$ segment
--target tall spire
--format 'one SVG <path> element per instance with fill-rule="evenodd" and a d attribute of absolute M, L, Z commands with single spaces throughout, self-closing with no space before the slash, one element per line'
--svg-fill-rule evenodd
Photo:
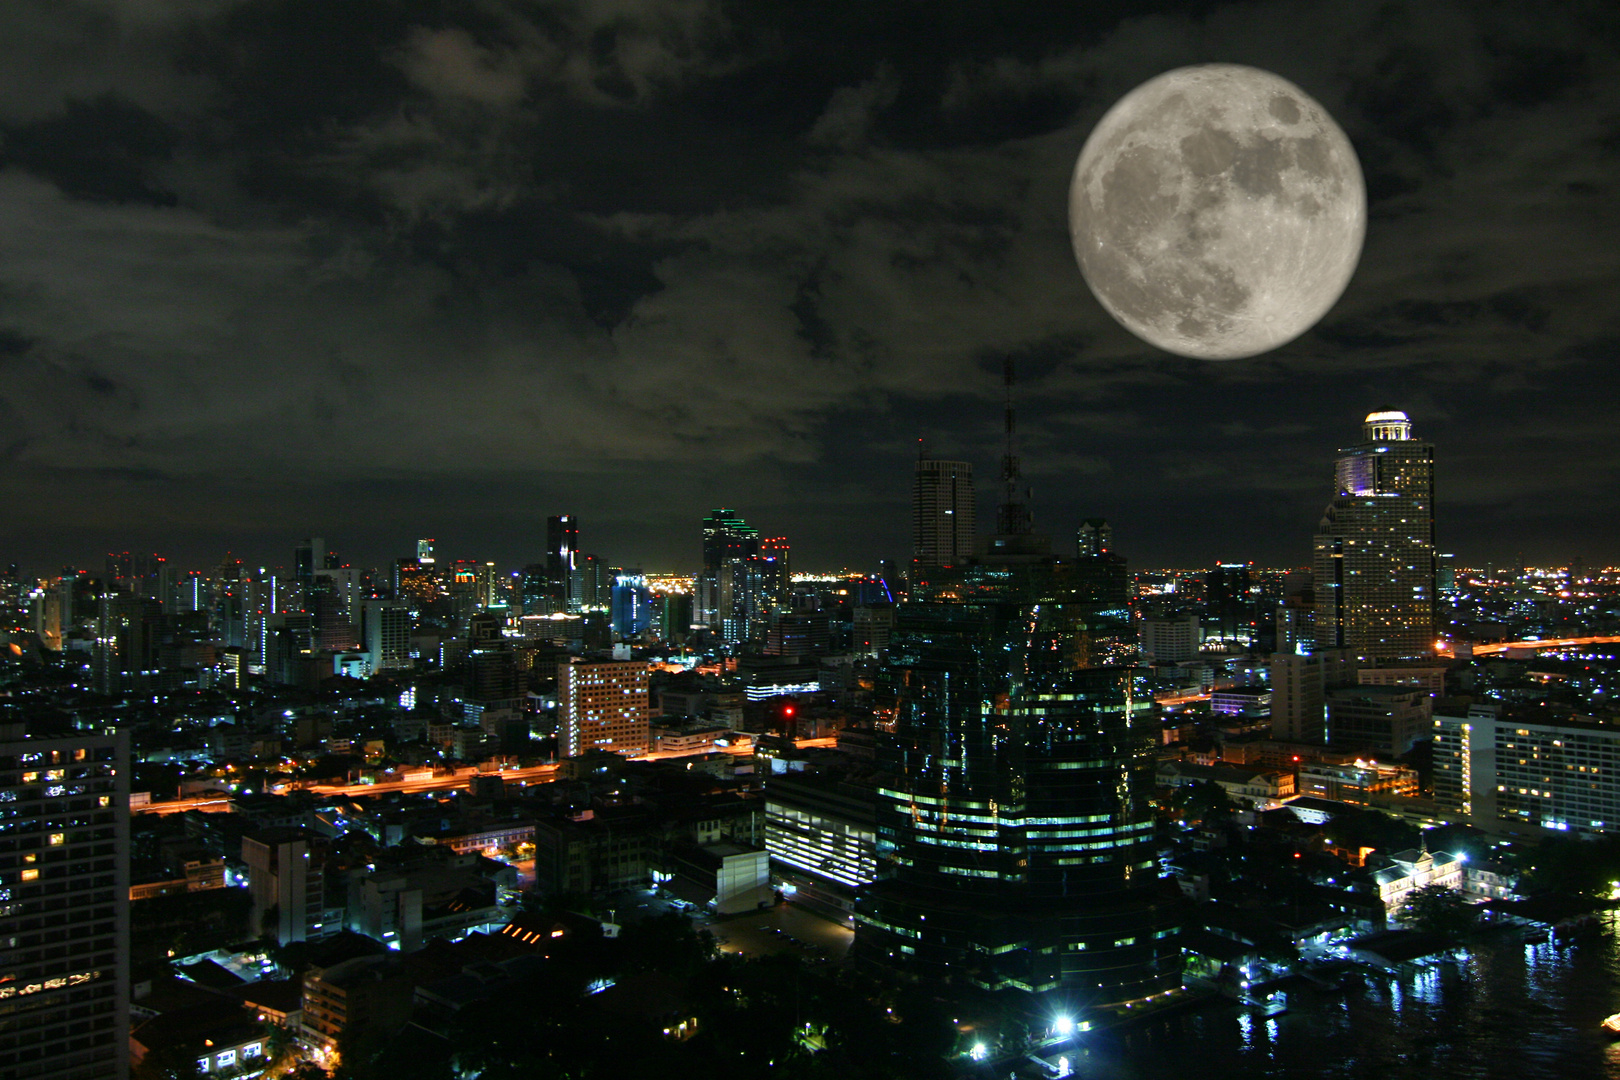
<path fill-rule="evenodd" d="M 1032 515 L 1028 502 L 1028 489 L 1020 490 L 1022 483 L 1020 460 L 1016 452 L 1016 424 L 1013 403 L 1013 388 L 1015 384 L 1014 359 L 1009 356 L 1004 361 L 1005 408 L 1004 413 L 1006 446 L 1002 464 L 1002 477 L 1005 487 L 1005 498 L 998 511 L 997 533 L 1003 535 L 1029 535 L 1032 530 Z"/>

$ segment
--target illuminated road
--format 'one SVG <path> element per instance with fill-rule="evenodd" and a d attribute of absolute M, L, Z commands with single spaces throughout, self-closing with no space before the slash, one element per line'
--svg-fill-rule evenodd
<path fill-rule="evenodd" d="M 294 782 L 288 786 L 328 797 L 359 797 L 392 793 L 420 794 L 429 792 L 467 789 L 474 773 L 463 773 L 419 779 L 347 784 Z M 133 813 L 171 814 L 195 809 L 211 812 L 232 812 L 233 806 L 230 797 L 210 796 L 160 802 L 132 808 Z M 500 770 L 499 775 L 508 782 L 545 783 L 554 779 L 559 767 L 556 762 L 528 767 Z M 753 755 L 752 744 L 679 753 L 654 752 L 634 760 L 663 761 L 703 756 L 711 752 L 723 752 L 739 757 Z M 836 737 L 797 740 L 799 748 L 836 747 Z"/>
<path fill-rule="evenodd" d="M 185 799 L 152 803 L 131 808 L 133 813 L 148 813 L 162 815 L 185 812 L 191 810 L 200 810 L 204 812 L 234 812 L 234 805 L 230 796 L 200 796 Z"/>
<path fill-rule="evenodd" d="M 1474 656 L 1500 654 L 1514 649 L 1545 650 L 1595 644 L 1611 644 L 1620 643 L 1620 636 L 1590 636 L 1586 637 L 1547 639 L 1535 639 L 1473 646 L 1472 652 Z M 1444 651 L 1448 654 L 1452 651 L 1449 645 Z"/>
<path fill-rule="evenodd" d="M 338 784 L 306 784 L 303 789 L 320 795 L 355 797 L 388 793 L 414 793 L 468 788 L 474 773 L 419 779 L 342 785 Z M 544 783 L 554 779 L 558 764 L 544 764 L 526 768 L 501 770 L 499 774 L 503 779 L 512 782 Z"/>

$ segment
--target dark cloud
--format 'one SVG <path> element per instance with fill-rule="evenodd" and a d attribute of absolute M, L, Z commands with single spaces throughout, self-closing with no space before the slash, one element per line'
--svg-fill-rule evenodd
<path fill-rule="evenodd" d="M 1463 555 L 1620 558 L 1606 527 L 1614 506 L 1620 220 L 1615 217 L 1620 31 L 1609 5 L 1208 3 L 1015 5 L 878 3 L 759 5 L 716 0 L 503 2 L 22 0 L 0 7 L 0 421 L 7 457 L 0 548 L 46 565 L 136 543 L 200 561 L 255 545 L 275 559 L 293 537 L 319 531 L 362 559 L 384 560 L 422 531 L 484 558 L 530 559 L 546 514 L 575 511 L 604 556 L 651 566 L 691 566 L 696 518 L 721 502 L 792 538 L 809 566 L 907 554 L 909 469 L 919 444 L 977 462 L 990 521 L 1001 438 L 1001 359 L 1017 358 L 1020 446 L 1043 526 L 1064 535 L 1081 515 L 1112 516 L 1124 550 L 1146 561 L 1302 561 L 1328 488 L 1330 455 L 1372 407 L 1403 407 L 1439 446 L 1443 539 Z M 1317 329 L 1272 354 L 1222 365 L 1166 357 L 1125 334 L 1088 296 L 1068 246 L 1068 173 L 1090 127 L 1119 95 L 1167 67 L 1216 60 L 1253 63 L 1295 81 L 1339 118 L 1363 159 L 1371 200 L 1367 249 L 1352 285 Z"/>

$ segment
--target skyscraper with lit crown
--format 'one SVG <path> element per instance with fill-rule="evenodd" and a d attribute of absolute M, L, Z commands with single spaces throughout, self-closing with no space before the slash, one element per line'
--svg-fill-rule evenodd
<path fill-rule="evenodd" d="M 1340 451 L 1335 470 L 1335 494 L 1321 520 L 1314 542 L 1315 598 L 1314 640 L 1317 650 L 1342 648 L 1367 659 L 1388 659 L 1420 656 L 1432 651 L 1435 637 L 1436 558 L 1434 508 L 1434 445 L 1413 438 L 1411 421 L 1403 411 L 1380 411 L 1369 414 L 1364 421 L 1362 441 Z"/>

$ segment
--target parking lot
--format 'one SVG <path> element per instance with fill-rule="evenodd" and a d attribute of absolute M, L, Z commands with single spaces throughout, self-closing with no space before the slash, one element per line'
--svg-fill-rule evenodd
<path fill-rule="evenodd" d="M 853 940 L 853 931 L 784 901 L 768 909 L 722 918 L 704 915 L 697 918 L 695 923 L 715 935 L 722 951 L 753 956 L 792 952 L 812 961 L 840 962 L 844 959 Z"/>

